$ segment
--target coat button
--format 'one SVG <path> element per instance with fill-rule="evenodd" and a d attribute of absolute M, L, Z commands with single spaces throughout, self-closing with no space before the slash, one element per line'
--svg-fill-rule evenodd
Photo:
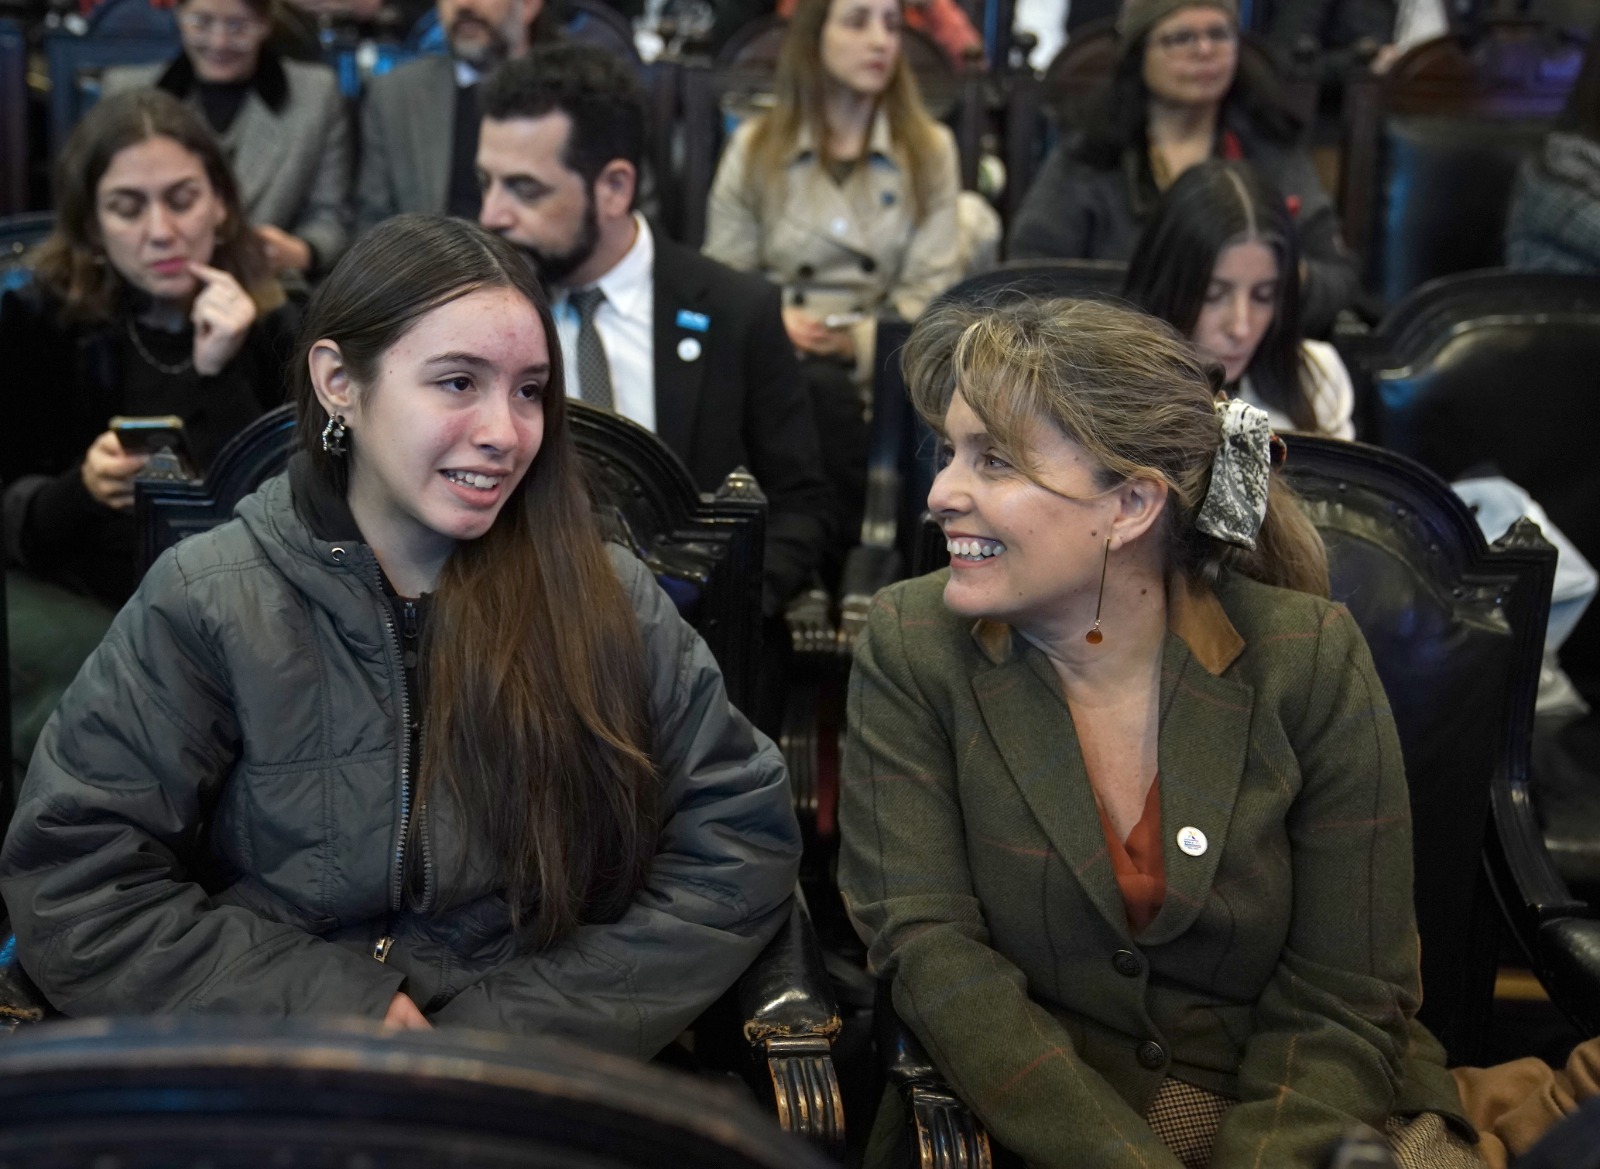
<path fill-rule="evenodd" d="M 874 258 L 870 256 L 865 256 L 861 258 L 860 267 L 865 274 L 871 274 L 875 271 L 877 266 Z"/>
<path fill-rule="evenodd" d="M 1112 964 L 1117 973 L 1130 978 L 1137 977 L 1142 973 L 1143 967 L 1142 963 L 1138 956 L 1129 950 L 1117 950 L 1112 957 Z"/>
<path fill-rule="evenodd" d="M 1145 1041 L 1136 1048 L 1136 1057 L 1139 1063 L 1146 1069 L 1155 1070 L 1162 1068 L 1166 1061 L 1166 1053 L 1162 1045 L 1154 1041 Z"/>
<path fill-rule="evenodd" d="M 806 301 L 804 292 L 797 290 L 793 293 L 791 303 L 795 306 L 803 306 Z"/>
<path fill-rule="evenodd" d="M 797 278 L 801 280 L 809 280 L 813 278 L 815 274 L 815 270 L 813 266 L 809 264 L 801 264 L 797 270 Z"/>

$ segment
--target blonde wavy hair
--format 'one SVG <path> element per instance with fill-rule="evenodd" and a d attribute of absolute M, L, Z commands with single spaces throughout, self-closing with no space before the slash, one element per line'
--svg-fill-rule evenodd
<path fill-rule="evenodd" d="M 822 61 L 821 37 L 834 0 L 800 0 L 786 28 L 777 66 L 773 109 L 760 117 L 752 131 L 749 172 L 756 194 L 769 201 L 781 201 L 788 163 L 803 130 L 809 130 L 824 161 L 830 161 L 824 99 L 828 76 Z M 905 155 L 911 179 L 910 203 L 914 220 L 920 223 L 927 209 L 927 195 L 937 181 L 942 152 L 937 122 L 928 114 L 902 45 L 886 88 L 879 100 L 879 109 L 887 113 L 891 142 Z"/>
<path fill-rule="evenodd" d="M 1214 408 L 1221 368 L 1203 361 L 1188 342 L 1165 323 L 1130 309 L 1090 300 L 1016 298 L 989 304 L 935 304 L 920 318 L 902 354 L 903 369 L 916 410 L 938 434 L 956 391 L 976 414 L 1002 457 L 1044 487 L 1031 439 L 1041 422 L 1053 425 L 1094 459 L 1103 489 L 1134 477 L 1163 481 L 1170 490 L 1163 518 L 1167 571 L 1183 571 L 1196 581 L 1213 581 L 1224 567 L 1273 585 L 1327 597 L 1329 589 L 1326 549 L 1289 485 L 1272 474 L 1266 516 L 1253 551 L 1212 539 L 1195 527 L 1223 432 Z"/>

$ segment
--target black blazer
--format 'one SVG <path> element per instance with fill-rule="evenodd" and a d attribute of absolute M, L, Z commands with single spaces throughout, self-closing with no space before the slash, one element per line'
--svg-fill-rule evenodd
<path fill-rule="evenodd" d="M 742 466 L 754 474 L 769 501 L 763 607 L 770 616 L 811 578 L 832 535 L 833 493 L 822 473 L 818 434 L 794 350 L 783 327 L 779 288 L 760 277 L 736 271 L 655 234 L 653 330 L 657 435 L 685 462 L 700 491 L 714 491 L 730 471 Z"/>

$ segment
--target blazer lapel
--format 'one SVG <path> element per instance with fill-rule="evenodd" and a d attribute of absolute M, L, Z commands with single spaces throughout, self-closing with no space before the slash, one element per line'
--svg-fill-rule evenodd
<path fill-rule="evenodd" d="M 1164 652 L 1159 743 L 1161 794 L 1161 825 L 1167 892 L 1162 910 L 1139 937 L 1140 944 L 1153 945 L 1173 940 L 1192 924 L 1206 901 L 1224 849 L 1248 754 L 1253 693 L 1250 687 L 1211 673 L 1201 665 L 1180 638 L 1169 631 Z M 1188 851 L 1179 845 L 1179 834 L 1195 828 L 1205 835 L 1204 849 L 1196 854 L 1197 840 L 1190 835 Z"/>
<path fill-rule="evenodd" d="M 283 154 L 279 121 L 259 95 L 252 90 L 247 97 L 235 125 L 230 128 L 228 142 L 235 146 L 230 152 L 243 206 L 248 210 L 257 206 L 270 185 Z M 249 149 L 236 149 L 241 144 L 248 144 Z"/>
<path fill-rule="evenodd" d="M 984 720 L 1012 778 L 1044 833 L 1106 921 L 1124 936 L 1129 932 L 1126 910 L 1114 878 L 1097 807 L 1064 697 L 1054 673 L 1045 656 L 1013 634 L 1013 650 L 1005 660 L 973 677 L 972 688 Z"/>
<path fill-rule="evenodd" d="M 711 329 L 715 327 L 706 302 L 705 288 L 682 274 L 684 265 L 675 263 L 677 246 L 656 235 L 653 275 L 653 356 L 657 435 L 689 465 L 693 465 L 691 451 L 704 374 L 712 355 Z M 728 343 L 742 344 L 742 340 L 730 339 Z"/>

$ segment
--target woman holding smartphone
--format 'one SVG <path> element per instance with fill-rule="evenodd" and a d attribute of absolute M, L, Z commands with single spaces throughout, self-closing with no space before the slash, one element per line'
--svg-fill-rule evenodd
<path fill-rule="evenodd" d="M 68 692 L 38 746 L 0 862 L 0 891 L 11 908 L 20 962 L 56 1008 L 68 1014 L 356 1015 L 411 1028 L 454 1026 L 566 1038 L 645 1058 L 657 1052 L 734 982 L 787 917 L 801 847 L 780 753 L 731 706 L 710 652 L 631 552 L 601 543 L 579 469 L 550 309 L 531 269 L 513 246 L 461 219 L 400 215 L 362 237 L 313 298 L 292 373 L 303 449 L 222 526 L 184 541 L 158 561 Z"/>
<path fill-rule="evenodd" d="M 33 255 L 33 283 L 0 299 L 0 364 L 14 386 L 32 391 L 14 393 L 0 444 L 0 468 L 8 573 L 14 756 L 25 767 L 34 739 L 64 687 L 134 585 L 133 484 L 146 459 L 125 452 L 109 425 L 115 415 L 175 415 L 182 419 L 190 458 L 201 471 L 236 431 L 283 399 L 283 371 L 298 313 L 269 272 L 258 238 L 249 230 L 230 170 L 200 116 L 166 93 L 152 90 L 112 97 L 95 106 L 75 130 L 59 162 L 57 227 Z"/>

